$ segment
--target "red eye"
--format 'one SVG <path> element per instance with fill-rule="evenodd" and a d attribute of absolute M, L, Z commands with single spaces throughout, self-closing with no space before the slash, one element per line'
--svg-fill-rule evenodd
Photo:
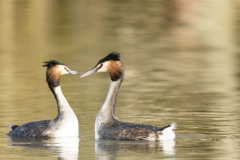
<path fill-rule="evenodd" d="M 68 67 L 64 67 L 65 70 L 69 72 L 70 71 L 66 68 Z"/>
<path fill-rule="evenodd" d="M 98 65 L 97 68 L 99 69 L 104 65 L 102 63 Z"/>

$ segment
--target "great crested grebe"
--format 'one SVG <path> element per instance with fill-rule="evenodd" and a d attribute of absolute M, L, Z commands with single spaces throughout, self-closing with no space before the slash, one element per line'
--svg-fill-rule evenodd
<path fill-rule="evenodd" d="M 47 67 L 46 74 L 46 80 L 50 89 L 52 92 L 57 102 L 58 114 L 56 118 L 52 120 L 46 120 L 31 122 L 26 123 L 20 126 L 16 125 L 11 125 L 8 127 L 12 130 L 7 134 L 10 136 L 29 136 L 33 137 L 37 136 L 56 137 L 78 137 L 79 135 L 78 120 L 75 114 L 64 96 L 61 90 L 60 83 L 60 77 L 65 74 L 78 74 L 78 72 L 70 70 L 67 66 L 62 63 L 55 60 L 51 60 L 49 61 L 45 61 L 43 67 Z"/>
<path fill-rule="evenodd" d="M 96 72 L 107 72 L 110 74 L 111 82 L 109 90 L 105 101 L 96 118 L 95 125 L 95 138 L 98 139 L 121 140 L 166 140 L 175 138 L 175 134 L 172 130 L 176 128 L 176 123 L 172 123 L 162 128 L 157 127 L 148 125 L 141 124 L 137 124 L 122 122 L 115 116 L 115 108 L 117 97 L 118 91 L 123 80 L 124 76 L 124 68 L 122 63 L 120 60 L 120 54 L 116 52 L 112 52 L 104 58 L 97 63 L 94 68 L 80 76 L 83 77 L 90 75 Z"/>

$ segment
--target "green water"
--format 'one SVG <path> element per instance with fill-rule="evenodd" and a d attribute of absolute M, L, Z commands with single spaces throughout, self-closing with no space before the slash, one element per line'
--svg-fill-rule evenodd
<path fill-rule="evenodd" d="M 239 17 L 240 4 L 236 1 L 163 1 L 112 1 L 108 0 L 98 1 L 72 1 L 26 0 L 19 1 L 13 0 L 0 0 L 0 144 L 0 159 L 36 160 L 65 159 L 118 159 L 124 160 L 147 159 L 209 159 L 213 160 L 226 159 L 239 159 L 240 146 L 239 146 L 240 80 Z M 84 72 L 90 69 L 102 58 L 112 51 L 117 51 L 121 53 L 121 59 L 125 68 L 125 77 L 118 96 L 116 111 L 118 118 L 123 121 L 161 126 L 174 122 L 179 126 L 176 130 L 177 140 L 167 142 L 129 141 L 94 141 L 94 126 L 95 118 L 105 99 L 110 83 L 110 79 L 108 73 L 100 73 L 80 79 L 78 75 L 68 75 L 61 77 L 61 86 L 65 96 L 79 119 L 80 129 L 80 139 L 11 140 L 6 135 L 8 131 L 7 124 L 21 124 L 32 121 L 56 118 L 57 111 L 54 98 L 45 81 L 45 68 L 41 67 L 43 60 L 55 59 L 67 64 L 70 69 Z"/>

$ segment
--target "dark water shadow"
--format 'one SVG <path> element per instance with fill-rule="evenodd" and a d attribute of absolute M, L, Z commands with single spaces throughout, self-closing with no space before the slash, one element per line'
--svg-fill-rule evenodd
<path fill-rule="evenodd" d="M 58 157 L 59 160 L 76 160 L 78 159 L 79 143 L 79 139 L 78 137 L 62 138 L 57 138 L 37 137 L 10 137 L 9 135 L 9 145 L 11 146 L 15 146 L 28 147 L 32 148 L 36 151 L 37 150 L 41 150 L 50 151 L 50 153 L 53 157 L 54 156 Z"/>
<path fill-rule="evenodd" d="M 153 152 L 159 152 L 163 154 L 164 155 L 170 156 L 174 156 L 175 154 L 175 148 L 174 150 L 175 144 L 175 140 L 159 141 L 124 141 L 104 140 L 98 140 L 96 141 L 95 142 L 95 150 L 96 158 L 99 160 L 112 160 L 116 159 L 117 155 L 122 152 L 142 152 L 146 153 Z"/>

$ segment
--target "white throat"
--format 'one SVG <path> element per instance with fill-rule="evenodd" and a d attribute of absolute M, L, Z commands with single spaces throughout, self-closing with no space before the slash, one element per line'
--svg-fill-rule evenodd
<path fill-rule="evenodd" d="M 68 113 L 73 112 L 73 111 L 68 102 L 63 94 L 60 86 L 56 87 L 55 86 L 54 91 L 57 99 L 58 109 L 58 116 L 61 116 L 62 112 L 66 112 Z"/>
<path fill-rule="evenodd" d="M 117 97 L 118 91 L 122 82 L 122 79 L 117 80 L 119 81 L 111 81 L 110 87 L 105 101 L 96 118 L 95 123 L 95 139 L 99 139 L 99 136 L 98 131 L 102 129 L 100 128 L 103 127 L 105 123 L 106 124 L 117 119 L 118 119 L 115 115 L 115 108 Z"/>
<path fill-rule="evenodd" d="M 63 94 L 60 86 L 58 86 L 53 89 L 55 93 L 57 101 L 58 109 L 58 114 L 56 118 L 51 122 L 53 122 L 53 126 L 58 126 L 54 128 L 54 136 L 57 137 L 76 137 L 79 135 L 78 120 L 76 116 L 66 99 Z"/>

